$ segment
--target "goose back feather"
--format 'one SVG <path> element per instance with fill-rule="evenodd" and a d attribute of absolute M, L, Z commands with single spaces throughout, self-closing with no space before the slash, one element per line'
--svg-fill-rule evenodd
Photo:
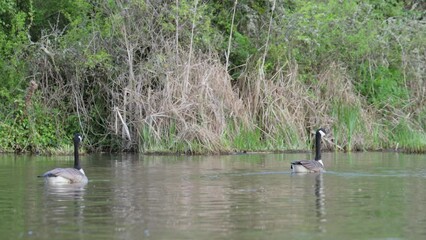
<path fill-rule="evenodd" d="M 316 131 L 315 142 L 316 151 L 314 160 L 307 160 L 295 161 L 291 162 L 291 169 L 293 173 L 299 173 L 318 172 L 323 172 L 325 171 L 323 161 L 322 163 L 321 154 L 321 140 L 322 136 L 324 136 L 326 132 L 323 128 L 321 128 Z"/>
<path fill-rule="evenodd" d="M 74 168 L 56 168 L 45 173 L 38 177 L 43 177 L 46 183 L 53 184 L 65 184 L 82 183 L 84 184 L 88 182 L 88 179 L 84 171 L 81 167 L 78 151 L 79 145 L 82 140 L 82 136 L 77 132 L 74 137 Z"/>

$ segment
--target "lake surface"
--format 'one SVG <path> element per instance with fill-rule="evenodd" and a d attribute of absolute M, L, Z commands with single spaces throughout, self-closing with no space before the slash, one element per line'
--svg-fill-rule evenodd
<path fill-rule="evenodd" d="M 327 169 L 327 173 L 295 175 L 290 173 L 289 167 L 290 161 L 310 158 L 310 154 L 254 154 L 223 156 L 150 156 L 128 155 L 82 155 L 82 164 L 90 182 L 86 186 L 63 187 L 48 186 L 36 176 L 55 167 L 68 167 L 73 165 L 73 157 L 56 157 L 0 155 L 0 239 L 7 239 L 426 239 L 426 155 L 412 155 L 396 153 L 323 153 L 323 160 Z"/>

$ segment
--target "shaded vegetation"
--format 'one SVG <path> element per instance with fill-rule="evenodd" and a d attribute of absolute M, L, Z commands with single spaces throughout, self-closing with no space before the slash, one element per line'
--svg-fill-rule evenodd
<path fill-rule="evenodd" d="M 255 0 L 233 1 L 159 1 L 154 4 L 149 1 L 74 1 L 6 0 L 0 3 L 0 102 L 0 151 L 34 152 L 64 149 L 74 132 L 79 131 L 86 136 L 86 147 L 91 151 L 116 151 L 210 153 L 214 152 L 307 149 L 311 148 L 312 132 L 321 125 L 330 131 L 325 147 L 349 151 L 391 149 L 419 152 L 426 152 L 426 5 L 421 1 L 380 0 L 376 1 L 311 1 L 291 0 L 269 1 Z"/>

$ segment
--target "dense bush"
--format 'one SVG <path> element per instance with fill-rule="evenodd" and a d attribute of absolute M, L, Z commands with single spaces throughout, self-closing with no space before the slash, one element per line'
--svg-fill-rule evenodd
<path fill-rule="evenodd" d="M 426 151 L 426 85 L 425 80 L 426 53 L 425 5 L 420 1 L 381 0 L 377 1 L 312 1 L 290 0 L 273 1 L 251 0 L 229 2 L 217 1 L 159 1 L 155 4 L 142 1 L 89 2 L 85 1 L 7 1 L 0 6 L 0 74 L 2 83 L 0 89 L 0 149 L 4 151 L 39 151 L 64 147 L 73 132 L 80 131 L 86 135 L 86 147 L 90 150 L 126 150 L 146 152 L 216 152 L 246 150 L 306 149 L 310 147 L 312 132 L 321 125 L 331 131 L 326 145 L 330 148 L 353 150 L 395 148 L 416 151 Z M 30 81 L 34 81 L 39 86 L 29 98 Z"/>

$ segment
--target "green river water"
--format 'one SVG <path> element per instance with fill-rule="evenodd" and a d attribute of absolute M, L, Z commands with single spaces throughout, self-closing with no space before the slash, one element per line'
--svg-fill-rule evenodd
<path fill-rule="evenodd" d="M 85 155 L 81 157 L 83 167 L 90 181 L 84 186 L 53 187 L 45 184 L 37 175 L 56 167 L 71 167 L 74 159 L 68 156 L 51 157 L 0 154 L 0 239 L 426 239 L 426 155 L 374 152 L 370 153 L 322 153 L 327 172 L 322 174 L 311 174 L 295 175 L 290 173 L 290 161 L 311 158 L 311 154 L 252 154 L 217 156 L 152 156 L 130 155 Z"/>

